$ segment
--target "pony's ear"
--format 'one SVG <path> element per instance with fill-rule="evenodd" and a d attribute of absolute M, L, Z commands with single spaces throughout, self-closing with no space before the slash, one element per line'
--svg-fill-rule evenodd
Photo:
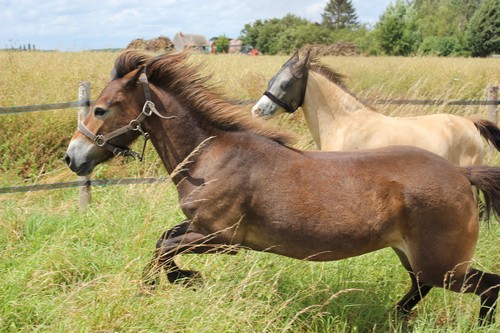
<path fill-rule="evenodd" d="M 306 61 L 306 66 L 309 67 L 311 60 L 310 54 L 311 50 L 312 49 L 308 49 L 306 53 L 306 57 L 305 55 Z"/>
<path fill-rule="evenodd" d="M 297 62 L 299 59 L 298 49 L 296 49 L 294 53 L 291 57 L 285 64 L 285 65 L 292 62 Z"/>
<path fill-rule="evenodd" d="M 297 78 L 302 78 L 304 74 L 305 71 L 307 71 L 310 59 L 309 54 L 310 54 L 309 49 L 305 57 L 301 58 L 293 67 L 292 70 L 292 74 Z"/>
<path fill-rule="evenodd" d="M 145 66 L 139 66 L 138 68 L 125 76 L 124 79 L 126 80 L 124 84 L 124 87 L 128 89 L 134 87 L 136 82 L 138 82 L 139 78 L 143 71 Z"/>

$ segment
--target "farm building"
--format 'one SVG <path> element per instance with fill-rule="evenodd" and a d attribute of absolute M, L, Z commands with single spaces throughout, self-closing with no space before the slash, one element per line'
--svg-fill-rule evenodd
<path fill-rule="evenodd" d="M 207 40 L 203 35 L 187 34 L 181 32 L 176 34 L 173 40 L 174 47 L 177 51 L 181 51 L 185 49 L 190 49 L 194 51 L 201 52 L 209 52 L 210 48 L 210 44 Z"/>
<path fill-rule="evenodd" d="M 231 39 L 230 42 L 229 49 L 229 53 L 240 53 L 240 52 L 242 48 L 242 41 L 239 39 Z"/>

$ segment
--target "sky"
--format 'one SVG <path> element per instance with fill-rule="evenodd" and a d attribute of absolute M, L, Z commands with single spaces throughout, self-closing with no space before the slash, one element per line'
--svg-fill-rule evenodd
<path fill-rule="evenodd" d="M 290 13 L 314 22 L 320 22 L 327 0 L 139 0 L 0 0 L 0 49 L 5 48 L 17 47 L 30 44 L 40 50 L 76 51 L 107 48 L 124 48 L 133 40 L 137 38 L 151 39 L 160 36 L 165 36 L 173 39 L 176 33 L 201 34 L 208 38 L 224 35 L 230 38 L 237 38 L 246 23 L 252 23 L 258 19 L 281 18 Z M 384 12 L 391 0 L 352 0 L 360 23 L 374 24 Z"/>

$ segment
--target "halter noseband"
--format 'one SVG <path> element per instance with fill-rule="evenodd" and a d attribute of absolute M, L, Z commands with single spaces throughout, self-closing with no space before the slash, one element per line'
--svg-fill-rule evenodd
<path fill-rule="evenodd" d="M 284 109 L 287 113 L 291 113 L 295 112 L 298 108 L 298 107 L 302 105 L 298 105 L 294 108 L 292 105 L 285 101 L 278 98 L 269 91 L 265 91 L 263 95 L 268 97 L 272 101 Z"/>
<path fill-rule="evenodd" d="M 161 115 L 156 108 L 154 103 L 151 100 L 151 94 L 148 81 L 146 74 L 146 68 L 144 68 L 143 73 L 140 74 L 139 80 L 142 84 L 146 101 L 142 109 L 142 111 L 136 119 L 131 120 L 129 124 L 107 134 L 103 135 L 101 134 L 97 135 L 93 133 L 84 125 L 83 121 L 78 122 L 78 130 L 97 145 L 113 153 L 114 156 L 129 156 L 133 158 L 137 158 L 141 161 L 143 160 L 146 144 L 150 137 L 150 135 L 142 129 L 141 125 L 145 118 L 151 116 L 153 113 L 163 119 L 170 119 L 174 117 L 166 117 Z M 139 131 L 144 140 L 144 145 L 141 153 L 134 151 L 127 147 L 123 148 L 112 145 L 107 141 L 131 131 Z"/>

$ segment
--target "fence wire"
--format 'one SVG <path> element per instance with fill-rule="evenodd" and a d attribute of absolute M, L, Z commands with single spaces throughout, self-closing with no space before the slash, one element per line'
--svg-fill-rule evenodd
<path fill-rule="evenodd" d="M 393 99 L 366 99 L 362 101 L 369 104 L 372 104 L 417 105 L 439 105 L 462 106 L 477 106 L 500 105 L 500 100 L 423 100 L 419 100 L 401 99 L 397 100 Z M 48 104 L 44 104 L 24 106 L 0 107 L 0 114 L 10 114 L 31 112 L 48 111 L 85 106 L 90 106 L 93 101 L 86 101 L 82 103 L 78 102 L 67 102 Z M 237 105 L 250 105 L 256 103 L 258 100 L 228 100 L 229 103 Z"/>
<path fill-rule="evenodd" d="M 156 184 L 163 183 L 169 181 L 168 176 L 163 178 L 132 178 L 110 179 L 103 179 L 80 181 L 62 182 L 58 183 L 44 184 L 38 184 L 22 186 L 18 186 L 6 187 L 0 188 L 0 194 L 14 193 L 25 192 L 40 191 L 58 189 L 75 187 L 86 186 L 103 186 L 126 185 L 151 184 Z"/>
<path fill-rule="evenodd" d="M 80 181 L 64 182 L 48 184 L 36 184 L 32 185 L 4 187 L 0 188 L 0 194 L 39 191 L 67 188 L 85 186 L 109 186 L 120 185 L 143 184 L 152 184 L 166 182 L 170 178 L 123 178 L 121 179 L 108 179 Z M 438 105 L 461 106 L 468 106 L 472 105 L 485 106 L 492 105 L 496 106 L 500 105 L 500 100 L 411 100 L 403 99 L 399 100 L 389 99 L 365 99 L 364 102 L 370 104 L 419 105 Z M 0 107 L 0 114 L 11 114 L 31 112 L 48 111 L 86 106 L 90 106 L 93 101 L 83 101 L 81 102 L 67 102 L 48 104 L 31 105 L 27 106 Z M 229 100 L 230 103 L 238 105 L 250 105 L 256 103 L 256 100 Z"/>

